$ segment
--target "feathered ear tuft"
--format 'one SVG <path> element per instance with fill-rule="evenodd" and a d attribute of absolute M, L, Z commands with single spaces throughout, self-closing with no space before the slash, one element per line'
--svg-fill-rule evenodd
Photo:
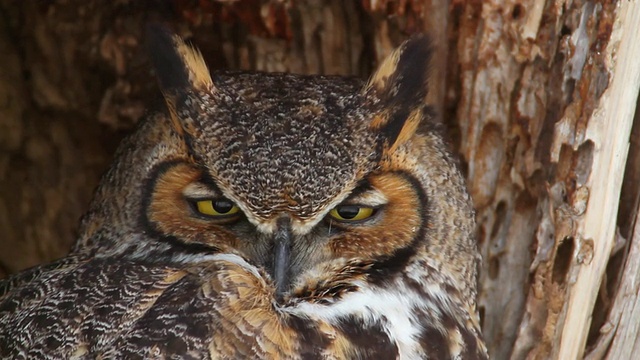
<path fill-rule="evenodd" d="M 169 111 L 172 127 L 181 135 L 187 133 L 193 135 L 194 129 L 193 124 L 183 121 L 179 114 L 179 106 L 183 102 L 182 97 L 189 93 L 207 92 L 213 93 L 215 89 L 210 73 L 200 52 L 196 49 L 188 45 L 184 41 L 165 26 L 158 24 L 150 24 L 147 28 L 147 37 L 148 51 Z"/>
<path fill-rule="evenodd" d="M 209 71 L 201 54 L 198 50 L 188 45 L 179 37 L 166 27 L 158 24 L 150 24 L 147 28 L 147 34 L 148 50 L 159 80 L 161 87 L 164 92 L 168 92 L 191 89 L 203 91 L 208 90 L 212 90 L 213 84 Z"/>
<path fill-rule="evenodd" d="M 406 41 L 382 62 L 363 90 L 365 96 L 375 102 L 379 110 L 371 123 L 371 127 L 380 132 L 388 150 L 392 150 L 413 136 L 423 116 L 424 103 L 428 90 L 428 77 L 431 54 L 431 42 L 426 35 L 417 35 Z"/>

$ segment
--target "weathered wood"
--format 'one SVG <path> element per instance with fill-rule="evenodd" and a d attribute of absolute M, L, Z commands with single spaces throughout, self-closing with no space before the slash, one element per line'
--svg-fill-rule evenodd
<path fill-rule="evenodd" d="M 638 320 L 640 316 L 640 216 L 636 216 L 635 223 L 635 228 L 629 241 L 630 245 L 619 288 L 615 297 L 613 306 L 610 312 L 606 323 L 600 330 L 600 337 L 598 342 L 585 358 L 589 360 L 602 359 L 631 359 L 640 349 L 640 324 Z"/>
<path fill-rule="evenodd" d="M 612 90 L 611 65 L 607 52 L 620 46 L 612 29 L 637 24 L 620 20 L 622 6 L 619 2 L 488 1 L 484 2 L 454 1 L 452 5 L 453 27 L 451 50 L 458 66 L 451 66 L 448 82 L 451 105 L 444 107 L 453 109 L 460 135 L 460 151 L 467 165 L 470 188 L 478 211 L 480 244 L 485 259 L 481 280 L 480 305 L 490 351 L 495 358 L 574 358 L 583 352 L 589 331 L 596 332 L 609 309 L 608 304 L 594 308 L 611 245 L 625 155 L 619 151 L 628 143 L 631 118 L 603 118 L 601 95 Z M 638 89 L 632 85 L 625 88 L 624 114 L 632 114 Z M 599 194 L 609 188 L 592 183 L 597 176 L 614 189 L 606 200 L 611 212 L 603 216 L 604 205 Z M 613 126 L 614 122 L 626 122 L 607 138 L 594 136 L 595 126 Z M 599 169 L 600 164 L 614 165 L 600 158 L 605 153 L 614 154 L 617 168 Z M 595 234 L 593 216 L 608 226 L 607 232 Z M 585 300 L 581 318 L 573 311 L 566 317 L 567 311 Z M 589 281 L 581 274 L 581 267 L 592 269 L 598 267 Z M 561 342 L 563 331 L 565 336 L 580 334 L 578 338 Z M 587 320 L 592 316 L 598 321 L 591 330 Z M 575 281 L 580 281 L 582 292 L 573 290 Z M 593 264 L 594 249 L 601 263 Z M 608 282 L 615 289 L 616 277 Z"/>
<path fill-rule="evenodd" d="M 585 183 L 584 200 L 586 207 L 584 215 L 577 221 L 574 233 L 577 240 L 572 263 L 570 273 L 575 274 L 567 301 L 566 316 L 559 341 L 558 359 L 571 359 L 583 356 L 594 305 L 611 251 L 614 246 L 616 226 L 613 215 L 617 214 L 631 130 L 640 82 L 640 33 L 637 27 L 640 22 L 640 6 L 633 2 L 622 1 L 615 15 L 614 25 L 604 57 L 606 70 L 611 72 L 610 84 L 599 100 L 598 106 L 588 120 L 584 140 L 593 142 L 594 151 L 590 175 Z M 630 328 L 625 330 L 637 334 L 637 329 Z"/>

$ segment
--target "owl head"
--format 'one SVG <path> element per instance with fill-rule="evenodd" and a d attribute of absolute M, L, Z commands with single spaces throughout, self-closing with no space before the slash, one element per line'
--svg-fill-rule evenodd
<path fill-rule="evenodd" d="M 234 253 L 262 270 L 274 285 L 274 293 L 280 298 L 305 297 L 328 301 L 349 290 L 343 279 L 350 277 L 380 284 L 400 274 L 418 274 L 416 282 L 432 281 L 442 284 L 466 303 L 473 303 L 477 260 L 472 206 L 463 181 L 429 108 L 425 104 L 430 46 L 426 36 L 414 36 L 392 53 L 367 82 L 339 77 L 237 72 L 210 72 L 199 52 L 165 29 L 153 27 L 149 36 L 149 50 L 166 103 L 166 111 L 149 116 L 120 147 L 113 166 L 106 174 L 83 221 L 81 237 L 73 251 L 98 256 L 120 256 L 152 262 L 159 261 L 187 264 L 221 253 Z"/>

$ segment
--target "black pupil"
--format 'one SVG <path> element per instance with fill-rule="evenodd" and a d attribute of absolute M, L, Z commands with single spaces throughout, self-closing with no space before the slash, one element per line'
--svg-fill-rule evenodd
<path fill-rule="evenodd" d="M 213 203 L 213 207 L 215 211 L 222 214 L 227 213 L 231 211 L 233 207 L 233 203 L 231 201 L 227 200 L 215 200 Z"/>
<path fill-rule="evenodd" d="M 343 218 L 346 219 L 352 219 L 356 217 L 360 211 L 360 207 L 356 206 L 342 206 L 337 209 L 337 213 Z"/>

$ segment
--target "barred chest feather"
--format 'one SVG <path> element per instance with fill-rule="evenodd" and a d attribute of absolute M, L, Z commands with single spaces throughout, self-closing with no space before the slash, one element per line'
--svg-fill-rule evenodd
<path fill-rule="evenodd" d="M 423 282 L 413 276 L 401 273 L 393 279 L 389 279 L 380 286 L 361 281 L 352 282 L 354 290 L 344 294 L 339 300 L 326 303 L 319 301 L 301 302 L 290 308 L 283 308 L 283 312 L 304 319 L 326 324 L 340 332 L 349 340 L 352 354 L 358 354 L 357 358 L 367 358 L 372 355 L 379 358 L 414 359 L 482 359 L 486 357 L 486 351 L 479 337 L 479 327 L 472 320 L 473 316 L 460 311 L 464 304 L 457 303 L 437 284 L 421 287 Z"/>

